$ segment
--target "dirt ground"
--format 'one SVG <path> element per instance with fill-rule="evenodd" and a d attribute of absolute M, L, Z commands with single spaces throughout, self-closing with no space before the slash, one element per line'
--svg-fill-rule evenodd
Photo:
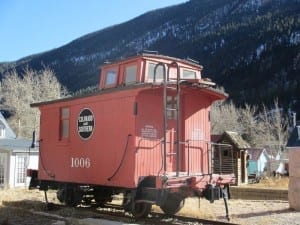
<path fill-rule="evenodd" d="M 288 201 L 268 200 L 269 201 L 259 200 L 253 200 L 231 199 L 229 202 L 229 210 L 231 222 L 244 225 L 254 225 L 258 224 L 269 225 L 300 225 L 300 212 L 296 212 L 290 209 Z M 204 199 L 199 200 L 197 199 L 188 199 L 183 209 L 178 213 L 184 215 L 189 215 L 197 217 L 225 221 L 225 208 L 223 200 L 216 201 L 212 204 Z M 288 184 L 289 180 L 287 176 L 282 178 L 264 178 L 259 183 L 246 185 L 248 187 L 255 188 L 278 189 L 288 189 Z"/>
<path fill-rule="evenodd" d="M 49 225 L 61 220 L 61 216 L 65 218 L 84 218 L 93 216 L 93 212 L 83 211 L 78 212 L 76 209 L 68 208 L 64 208 L 54 211 L 59 216 L 56 218 L 38 214 L 35 212 L 48 212 L 44 203 L 44 193 L 37 190 L 14 189 L 12 190 L 0 190 L 0 225 L 29 225 L 38 224 Z M 289 209 L 289 205 L 287 201 L 260 201 L 233 199 L 229 201 L 229 209 L 231 220 L 231 222 L 244 225 L 262 224 L 271 225 L 300 225 L 300 212 L 296 212 Z M 223 200 L 216 201 L 212 204 L 204 199 L 191 198 L 193 199 L 187 199 L 184 208 L 178 213 L 181 215 L 194 216 L 194 217 L 218 220 L 225 221 L 225 210 Z M 266 180 L 259 184 L 251 184 L 260 187 L 270 188 L 287 187 L 288 179 L 286 180 Z M 57 202 L 55 194 L 50 192 L 48 196 L 50 202 Z M 159 211 L 158 207 L 153 207 L 153 211 Z M 68 220 L 68 224 L 73 224 L 69 219 Z"/>
<path fill-rule="evenodd" d="M 300 212 L 296 212 L 289 209 L 289 205 L 288 202 L 282 201 L 264 201 L 242 200 L 237 200 L 233 199 L 229 201 L 229 210 L 230 214 L 231 222 L 244 225 L 252 225 L 256 224 L 273 225 L 283 225 L 287 224 L 292 225 L 300 225 Z M 225 216 L 225 210 L 223 201 L 216 201 L 212 204 L 205 200 L 201 200 L 200 205 L 200 209 L 197 205 L 197 200 L 193 199 L 189 199 L 187 203 L 183 209 L 178 213 L 185 215 L 191 215 L 196 216 L 200 218 L 205 218 L 223 221 L 226 221 Z M 193 207 L 191 208 L 191 204 Z"/>

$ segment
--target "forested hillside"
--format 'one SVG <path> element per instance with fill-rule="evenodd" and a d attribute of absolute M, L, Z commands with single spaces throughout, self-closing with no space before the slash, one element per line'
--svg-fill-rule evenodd
<path fill-rule="evenodd" d="M 54 70 L 60 82 L 71 90 L 75 91 L 99 83 L 99 66 L 105 61 L 110 61 L 146 50 L 156 50 L 160 53 L 183 58 L 189 57 L 199 61 L 204 67 L 204 75 L 213 79 L 229 93 L 230 97 L 235 103 L 240 104 L 247 102 L 251 104 L 272 103 L 278 97 L 279 104 L 300 112 L 300 0 L 191 0 L 185 3 L 149 12 L 131 20 L 81 37 L 62 47 L 46 52 L 26 57 L 14 62 L 0 63 L 0 77 L 14 67 L 20 71 L 27 65 L 33 69 L 40 69 L 46 65 Z"/>

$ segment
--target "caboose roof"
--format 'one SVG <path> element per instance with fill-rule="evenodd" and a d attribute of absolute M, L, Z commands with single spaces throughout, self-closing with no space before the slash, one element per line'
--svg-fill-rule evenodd
<path fill-rule="evenodd" d="M 139 89 L 143 90 L 144 89 L 156 88 L 160 88 L 163 86 L 161 85 L 154 85 L 151 83 L 138 83 L 128 86 L 121 86 L 114 88 L 99 90 L 96 91 L 92 93 L 81 95 L 77 95 L 59 99 L 54 100 L 35 103 L 30 104 L 31 107 L 39 107 L 39 106 L 52 104 L 62 102 L 73 100 L 100 95 L 116 92 Z M 210 95 L 218 99 L 223 99 L 228 97 L 228 94 L 218 89 L 206 86 L 201 86 L 201 83 L 197 86 L 193 85 L 193 88 L 201 90 L 202 92 Z"/>
<path fill-rule="evenodd" d="M 106 94 L 116 92 L 128 90 L 132 89 L 143 88 L 147 87 L 152 86 L 151 84 L 147 83 L 142 83 L 133 85 L 127 86 L 125 86 L 108 89 L 98 90 L 91 93 L 86 94 L 76 95 L 54 100 L 41 102 L 35 103 L 30 104 L 31 107 L 37 107 L 42 105 L 46 105 L 60 102 L 64 102 L 66 101 L 80 99 L 82 98 L 94 96 Z"/>
<path fill-rule="evenodd" d="M 123 63 L 127 61 L 131 61 L 136 59 L 139 58 L 151 59 L 164 60 L 180 62 L 184 64 L 192 66 L 197 67 L 201 70 L 203 69 L 203 66 L 199 64 L 200 63 L 190 58 L 184 59 L 179 58 L 163 55 L 159 54 L 143 53 L 139 53 L 139 54 L 127 57 L 128 58 L 122 58 L 118 60 L 116 60 L 112 62 L 105 62 L 101 67 L 109 66 L 118 63 Z"/>
<path fill-rule="evenodd" d="M 151 82 L 141 79 L 136 79 L 136 81 L 131 83 L 124 83 L 119 81 L 115 81 L 114 85 L 100 85 L 100 89 L 92 93 L 82 95 L 78 95 L 56 100 L 37 103 L 31 104 L 31 107 L 38 107 L 44 105 L 67 101 L 73 100 L 81 98 L 88 97 L 116 92 L 124 91 L 128 90 L 154 88 L 162 88 L 162 80 L 161 83 L 155 82 Z M 147 61 L 162 62 L 168 64 L 174 62 L 179 63 L 181 67 L 188 68 L 195 71 L 201 71 L 203 67 L 195 61 L 188 59 L 181 59 L 173 57 L 162 55 L 157 54 L 141 53 L 141 54 L 133 56 L 110 63 L 105 63 L 101 68 L 108 69 L 116 67 L 116 68 L 124 64 L 135 62 L 141 65 L 144 63 L 141 61 Z M 181 87 L 192 87 L 193 90 L 201 89 L 202 93 L 210 96 L 215 100 L 227 98 L 227 94 L 219 90 L 213 88 L 214 83 L 209 80 L 201 78 L 201 74 L 197 78 L 195 74 L 195 80 L 191 79 L 189 80 L 187 79 L 181 80 Z M 118 72 L 120 77 L 115 80 L 120 80 L 122 72 Z M 105 80 L 105 76 L 100 79 Z M 171 80 L 167 82 L 175 82 Z"/>

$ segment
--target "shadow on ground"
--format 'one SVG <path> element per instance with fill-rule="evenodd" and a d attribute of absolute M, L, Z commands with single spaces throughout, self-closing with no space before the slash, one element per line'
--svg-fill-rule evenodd
<path fill-rule="evenodd" d="M 240 214 L 231 214 L 231 217 L 238 218 L 248 218 L 260 216 L 265 216 L 275 214 L 284 214 L 288 213 L 295 212 L 294 210 L 290 209 L 282 209 L 280 210 L 274 210 L 259 212 L 252 212 Z"/>

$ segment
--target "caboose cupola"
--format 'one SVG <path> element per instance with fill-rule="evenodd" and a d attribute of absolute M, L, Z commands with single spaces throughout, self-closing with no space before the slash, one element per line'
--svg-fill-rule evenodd
<path fill-rule="evenodd" d="M 101 68 L 100 83 L 100 89 L 104 89 L 113 88 L 131 85 L 135 84 L 144 83 L 163 82 L 163 68 L 159 67 L 157 69 L 155 79 L 154 76 L 154 71 L 157 64 L 162 63 L 167 67 L 173 62 L 176 61 L 178 64 L 180 72 L 180 80 L 201 80 L 201 72 L 203 67 L 194 61 L 186 60 L 179 60 L 175 58 L 154 54 L 142 54 L 140 55 L 134 56 L 117 62 L 104 64 Z M 173 80 L 177 79 L 177 68 L 173 67 L 165 68 L 165 70 L 169 70 L 169 79 Z"/>

